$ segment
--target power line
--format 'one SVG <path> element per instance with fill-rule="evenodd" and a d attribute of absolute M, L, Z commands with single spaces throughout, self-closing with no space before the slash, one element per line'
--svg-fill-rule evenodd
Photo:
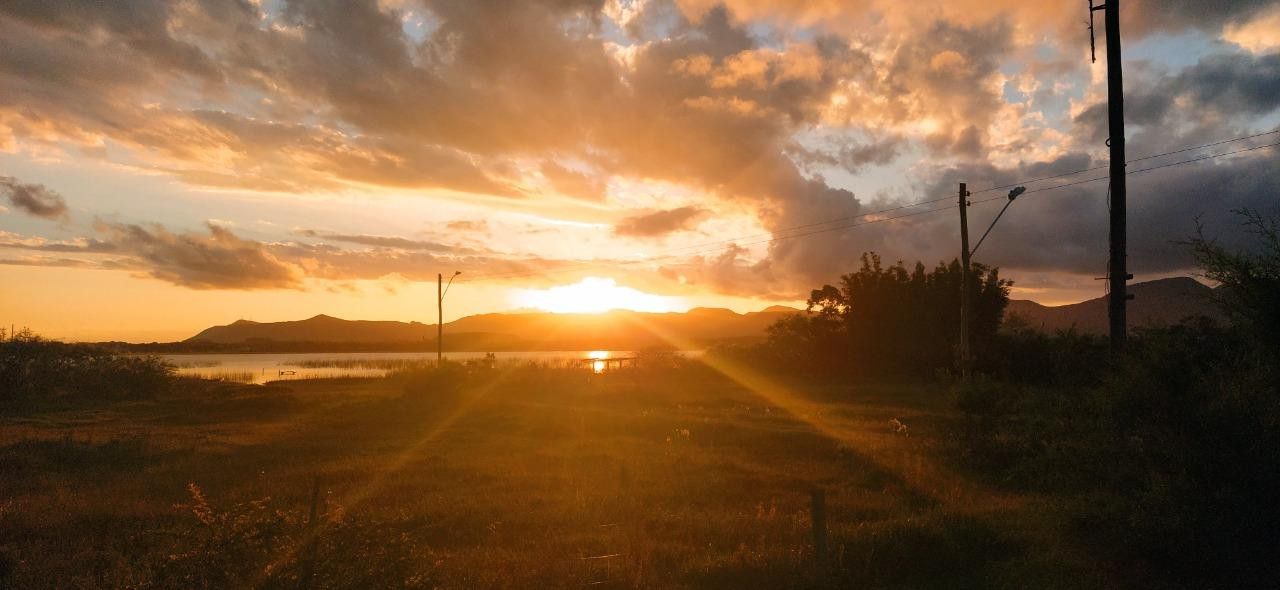
<path fill-rule="evenodd" d="M 489 274 L 470 277 L 469 281 L 504 279 L 574 272 L 601 267 L 612 267 L 642 263 L 650 263 L 677 256 L 690 256 L 727 250 L 733 247 L 742 247 L 772 243 L 809 236 L 954 209 L 959 205 L 953 205 L 849 224 L 845 224 L 798 233 L 789 233 L 796 230 L 867 217 L 947 200 L 951 197 L 928 200 L 910 203 L 878 211 L 781 229 L 773 234 L 758 234 L 712 243 L 673 249 L 674 252 L 729 242 L 728 246 L 720 246 L 704 250 L 697 250 L 681 253 L 659 254 L 641 259 L 584 264 L 569 268 Z M 1280 141 L 1227 152 L 1203 156 L 1126 172 L 1131 175 L 1278 146 Z M 1128 162 L 1144 161 L 1167 155 L 1200 149 L 1280 132 L 1276 130 L 1239 138 L 1195 146 L 1135 159 Z M 1048 191 L 1105 180 L 1110 176 L 1099 176 L 1081 180 L 1028 190 L 1024 194 Z M 1005 199 L 1003 195 L 970 202 L 974 205 Z M 1071 175 L 1064 174 L 1026 181 L 1030 183 Z M 741 239 L 750 239 L 766 235 L 771 237 L 752 242 L 738 243 Z M 1073 174 L 1107 167 L 1103 166 L 1074 172 Z M 979 192 L 989 192 L 1003 187 L 994 187 Z M 778 232 L 788 232 L 779 237 Z"/>
<path fill-rule="evenodd" d="M 1213 154 L 1136 170 L 1126 171 L 1125 175 L 1132 175 L 1161 169 L 1191 163 L 1248 152 L 1271 147 L 1280 146 L 1280 142 L 1265 144 L 1218 154 Z M 1098 176 L 1082 180 L 1052 186 L 1029 190 L 1025 193 L 1032 193 L 1039 192 L 1094 182 L 1106 179 L 1110 176 Z M 1005 199 L 1006 197 L 998 196 L 972 202 L 976 204 Z M 1157 156 L 1149 156 L 1138 160 L 1150 159 Z"/>
<path fill-rule="evenodd" d="M 780 229 L 770 234 L 775 236 L 780 233 L 869 216 L 949 200 L 952 196 L 947 196 L 929 200 L 915 202 L 877 211 Z M 1251 135 L 1232 138 L 1215 142 L 1186 147 L 1170 151 L 1127 160 L 1125 164 L 1138 162 L 1175 154 L 1251 139 L 1280 132 L 1280 127 L 1272 130 Z M 980 194 L 996 190 L 1021 186 L 1047 180 L 1069 176 L 1095 170 L 1107 168 L 1108 164 L 1055 175 L 1019 181 L 1011 184 L 988 188 L 971 194 Z M 726 243 L 736 242 L 743 239 L 752 239 L 763 234 L 756 234 L 711 243 L 680 247 L 671 251 L 679 251 Z M 1187 163 L 1186 161 L 1172 164 Z M 1054 185 L 1058 186 L 1071 186 L 1069 185 Z M 1249 151 L 1253 148 L 1240 151 Z"/>
<path fill-rule="evenodd" d="M 1186 147 L 1166 152 L 1125 160 L 1127 164 L 1153 159 L 1165 156 L 1237 142 L 1273 134 L 1280 133 L 1280 127 L 1269 131 L 1193 146 Z M 1066 177 L 1087 172 L 1108 168 L 1109 164 L 1102 165 L 1016 182 L 1010 184 L 995 186 L 978 191 L 974 191 L 970 194 L 980 194 L 1053 179 Z"/>

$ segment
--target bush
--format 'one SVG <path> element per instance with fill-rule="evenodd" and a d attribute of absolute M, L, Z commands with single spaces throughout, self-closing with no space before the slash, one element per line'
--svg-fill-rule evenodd
<path fill-rule="evenodd" d="M 688 365 L 688 359 L 678 352 L 669 350 L 659 349 L 651 349 L 636 352 L 636 367 L 640 369 L 651 370 L 677 369 L 682 368 Z"/>
<path fill-rule="evenodd" d="M 980 381 L 957 390 L 956 405 L 967 414 L 959 439 L 967 462 L 1002 484 L 1066 496 L 1083 533 L 1105 542 L 1106 551 L 1124 558 L 1141 561 L 1199 586 L 1231 581 L 1233 587 L 1253 587 L 1280 576 L 1280 565 L 1270 558 L 1280 553 L 1280 508 L 1272 499 L 1280 484 L 1280 383 L 1273 358 L 1243 332 L 1202 321 L 1165 328 L 1139 331 L 1131 339 L 1127 356 L 1097 386 L 1042 389 L 1021 393 L 1012 386 Z M 1059 342 L 1048 347 L 1070 351 L 1072 344 Z"/>
<path fill-rule="evenodd" d="M 419 543 L 401 522 L 358 523 L 347 519 L 341 507 L 327 506 L 318 512 L 315 527 L 308 523 L 309 515 L 300 507 L 283 505 L 267 497 L 222 508 L 214 507 L 197 484 L 188 484 L 190 503 L 176 506 L 192 514 L 194 526 L 181 527 L 180 542 L 183 548 L 155 567 L 153 581 L 157 587 L 196 588 L 229 588 L 248 587 L 271 588 L 426 588 L 439 587 L 430 577 L 430 549 Z"/>
<path fill-rule="evenodd" d="M 1280 575 L 1280 565 L 1272 559 L 1280 553 L 1280 509 L 1273 497 L 1280 484 L 1280 387 L 1273 358 L 1259 353 L 1252 341 L 1207 323 L 1144 334 L 1138 347 L 1101 392 L 1117 444 L 1124 450 L 1122 467 L 1104 480 L 1117 499 L 1111 508 L 1125 518 L 1109 527 L 1119 543 L 1137 548 L 1141 555 L 1187 576 L 1204 576 L 1207 582 L 1233 580 L 1236 586 L 1257 586 Z M 1100 523 L 1115 523 L 1115 514 L 1099 511 Z"/>
<path fill-rule="evenodd" d="M 158 357 L 123 355 L 99 346 L 48 341 L 25 331 L 14 335 L 9 341 L 0 342 L 0 403 L 19 404 L 60 398 L 121 400 L 151 398 L 167 389 L 172 382 L 173 368 Z"/>
<path fill-rule="evenodd" d="M 447 401 L 456 399 L 468 384 L 474 382 L 481 371 L 488 373 L 489 371 L 466 366 L 462 364 L 446 361 L 438 366 L 407 371 L 401 374 L 404 378 L 404 397 L 422 401 Z"/>
<path fill-rule="evenodd" d="M 994 340 L 993 353 L 981 359 L 978 369 L 1006 380 L 1025 385 L 1064 387 L 1089 387 L 1101 384 L 1110 365 L 1108 340 L 1103 336 L 1081 333 L 1073 329 L 1050 334 L 1024 327 L 1013 327 L 998 334 Z"/>
<path fill-rule="evenodd" d="M 1280 485 L 1280 325 L 1280 221 L 1244 210 L 1245 227 L 1260 239 L 1252 250 L 1231 252 L 1200 233 L 1188 243 L 1206 275 L 1222 284 L 1214 292 L 1234 324 L 1223 328 L 1204 318 L 1172 327 L 1136 331 L 1120 362 L 1105 362 L 1103 342 L 1069 333 L 1048 337 L 1016 330 L 1003 336 L 1008 364 L 1004 374 L 1016 381 L 1057 387 L 1012 399 L 1000 389 L 981 383 L 959 392 L 956 404 L 970 416 L 959 440 L 970 462 L 1006 483 L 1056 492 L 1074 498 L 1072 514 L 1093 539 L 1107 541 L 1104 551 L 1126 560 L 1147 562 L 1144 571 L 1166 573 L 1165 585 L 1178 581 L 1191 587 L 1273 587 L 1280 574 L 1280 506 L 1273 497 Z"/>

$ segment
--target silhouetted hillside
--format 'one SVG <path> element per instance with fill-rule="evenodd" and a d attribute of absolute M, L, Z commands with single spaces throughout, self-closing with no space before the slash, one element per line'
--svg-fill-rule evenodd
<path fill-rule="evenodd" d="M 532 350 L 676 348 L 700 347 L 716 342 L 763 338 L 768 326 L 786 315 L 801 311 L 775 305 L 765 311 L 740 314 L 727 309 L 696 308 L 684 313 L 646 313 L 627 311 L 614 311 L 602 314 L 500 313 L 469 316 L 445 324 L 446 344 L 451 350 Z M 209 328 L 183 342 L 188 345 L 223 345 L 253 343 L 301 343 L 384 344 L 435 343 L 436 326 L 414 322 L 376 321 L 354 321 L 319 315 L 305 320 L 264 323 L 240 320 L 228 325 Z"/>
<path fill-rule="evenodd" d="M 435 326 L 413 322 L 346 320 L 321 314 L 305 320 L 261 323 L 242 319 L 228 325 L 210 327 L 185 341 L 192 342 L 234 343 L 255 340 L 262 340 L 302 342 L 347 342 L 351 343 L 392 342 L 418 342 L 435 336 Z"/>
<path fill-rule="evenodd" d="M 1132 284 L 1128 289 L 1134 296 L 1128 307 L 1128 323 L 1134 327 L 1175 324 L 1185 318 L 1193 316 L 1205 316 L 1220 320 L 1224 318 L 1211 299 L 1213 289 L 1189 277 L 1176 277 Z M 1030 327 L 1050 332 L 1074 327 L 1079 331 L 1087 333 L 1105 333 L 1108 329 L 1108 304 L 1105 296 L 1078 303 L 1059 306 L 1045 306 L 1028 300 L 1011 300 L 1006 311 L 1006 322 L 1021 320 Z"/>

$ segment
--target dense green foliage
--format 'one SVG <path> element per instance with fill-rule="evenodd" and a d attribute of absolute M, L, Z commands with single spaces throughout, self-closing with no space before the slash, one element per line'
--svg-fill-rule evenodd
<path fill-rule="evenodd" d="M 910 270 L 900 262 L 886 267 L 876 253 L 864 253 L 860 269 L 841 278 L 838 285 L 827 285 L 813 291 L 808 301 L 809 314 L 792 316 L 770 327 L 767 342 L 757 346 L 724 351 L 782 371 L 800 374 L 851 377 L 930 377 L 955 365 L 960 321 L 961 267 L 959 262 L 942 263 L 930 271 L 919 261 Z M 971 331 L 974 350 L 979 358 L 988 358 L 997 345 L 996 335 L 1007 303 L 1010 282 L 999 278 L 998 271 L 976 263 L 973 267 L 970 285 L 972 306 Z"/>
<path fill-rule="evenodd" d="M 1214 240 L 1204 236 L 1202 229 L 1187 243 L 1191 248 L 1206 277 L 1222 284 L 1223 288 L 1217 290 L 1217 299 L 1237 327 L 1247 331 L 1251 338 L 1268 349 L 1270 353 L 1280 355 L 1280 219 L 1267 217 L 1256 211 L 1244 209 L 1236 212 L 1242 217 L 1245 230 L 1256 237 L 1256 248 L 1248 251 L 1237 251 L 1224 248 Z"/>
<path fill-rule="evenodd" d="M 172 377 L 172 368 L 157 357 L 119 354 L 102 347 L 45 340 L 25 330 L 0 343 L 0 404 L 9 405 L 53 400 L 58 398 L 115 400 L 120 399 L 137 399 L 151 397 L 168 387 Z"/>
<path fill-rule="evenodd" d="M 1264 240 L 1255 252 L 1232 252 L 1201 236 L 1191 242 L 1206 275 L 1222 283 L 1216 292 L 1235 323 L 1225 327 L 1203 319 L 1170 327 L 1134 331 L 1125 357 L 1109 364 L 1100 339 L 1064 334 L 1045 336 L 1019 331 L 1007 336 L 1015 380 L 981 380 L 957 389 L 956 404 L 968 417 L 960 437 L 966 462 L 1007 486 L 1059 495 L 1068 515 L 1080 525 L 1080 532 L 1104 551 L 1169 585 L 1176 581 L 1189 587 L 1270 587 L 1280 576 L 1280 535 L 1280 507 L 1273 498 L 1280 485 L 1280 364 L 1275 330 L 1280 313 L 1280 253 L 1274 223 L 1249 212 L 1245 219 Z M 1152 585 L 1154 579 L 1138 577 L 1137 584 Z"/>

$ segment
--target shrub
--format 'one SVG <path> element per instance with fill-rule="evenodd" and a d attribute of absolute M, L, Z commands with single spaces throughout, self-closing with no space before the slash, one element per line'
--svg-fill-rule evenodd
<path fill-rule="evenodd" d="M 676 369 L 687 366 L 688 360 L 681 354 L 675 351 L 659 349 L 650 349 L 636 352 L 636 368 L 651 370 Z"/>
<path fill-rule="evenodd" d="M 426 401 L 443 401 L 455 399 L 468 384 L 477 378 L 477 370 L 458 363 L 446 361 L 438 366 L 401 372 L 404 379 L 403 389 L 405 397 Z"/>
<path fill-rule="evenodd" d="M 1140 560 L 1199 586 L 1231 581 L 1235 587 L 1253 587 L 1280 575 L 1280 566 L 1271 557 L 1280 553 L 1280 508 L 1272 499 L 1280 483 L 1280 383 L 1273 359 L 1243 332 L 1201 321 L 1166 328 L 1138 331 L 1131 339 L 1127 356 L 1097 386 L 1042 389 L 1021 393 L 1009 385 L 980 381 L 956 390 L 956 406 L 967 414 L 958 439 L 967 462 L 1005 485 L 1066 495 L 1083 532 L 1105 542 L 1106 551 L 1131 560 Z M 1052 344 L 1067 351 L 1070 345 Z"/>
<path fill-rule="evenodd" d="M 1082 333 L 1073 329 L 1050 334 L 1024 327 L 1013 327 L 998 334 L 994 340 L 993 353 L 980 359 L 979 369 L 1012 382 L 1029 385 L 1064 387 L 1087 387 L 1100 385 L 1110 365 L 1108 341 L 1102 336 Z"/>
<path fill-rule="evenodd" d="M 174 369 L 158 357 L 123 355 L 99 346 L 45 340 L 24 330 L 5 342 L 0 342 L 0 403 L 17 404 L 60 398 L 101 399 L 141 399 L 153 397 L 170 386 Z"/>
<path fill-rule="evenodd" d="M 176 506 L 192 515 L 180 537 L 181 548 L 156 567 L 153 581 L 160 587 L 205 588 L 257 587 L 262 588 L 429 588 L 438 586 L 430 577 L 430 550 L 417 542 L 398 522 L 356 522 L 346 519 L 341 507 L 328 507 L 318 512 L 315 527 L 308 523 L 309 515 L 300 507 L 286 506 L 268 497 L 219 508 L 213 505 L 195 483 L 188 484 L 190 503 Z"/>

